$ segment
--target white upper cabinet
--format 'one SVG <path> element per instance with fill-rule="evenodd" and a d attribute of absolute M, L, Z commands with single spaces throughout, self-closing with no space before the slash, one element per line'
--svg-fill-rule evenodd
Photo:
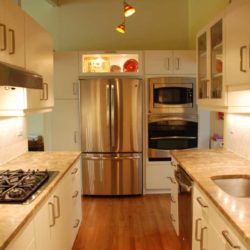
<path fill-rule="evenodd" d="M 226 84 L 250 84 L 250 31 L 249 27 L 250 19 L 250 0 L 238 0 L 232 2 L 228 7 L 225 17 L 224 22 L 225 22 L 226 38 Z"/>
<path fill-rule="evenodd" d="M 0 39 L 1 46 L 0 53 L 0 61 L 21 67 L 25 67 L 24 54 L 24 12 L 15 4 L 8 0 L 0 0 L 0 34 Z"/>
<path fill-rule="evenodd" d="M 145 51 L 145 74 L 148 75 L 195 75 L 196 69 L 195 51 L 183 50 L 177 50 L 173 51 L 163 50 L 148 50 L 150 51 Z"/>
<path fill-rule="evenodd" d="M 29 16 L 25 14 L 25 53 L 26 69 L 38 73 L 43 77 L 43 90 L 31 89 L 26 89 L 27 97 L 27 103 L 26 107 L 28 111 L 45 110 L 51 109 L 54 104 L 53 81 L 53 42 L 50 34 L 47 32 L 36 22 Z"/>
<path fill-rule="evenodd" d="M 58 52 L 54 54 L 54 72 L 55 94 L 55 98 L 60 99 L 78 99 L 78 80 L 79 76 L 78 69 L 78 53 L 77 51 L 73 51 L 71 52 Z"/>

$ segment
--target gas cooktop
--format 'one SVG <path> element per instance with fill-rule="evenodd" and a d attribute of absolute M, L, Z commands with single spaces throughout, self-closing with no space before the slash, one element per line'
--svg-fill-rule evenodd
<path fill-rule="evenodd" d="M 29 199 L 33 200 L 37 195 L 39 193 L 40 187 L 44 184 L 57 172 L 53 171 L 49 171 L 45 170 L 46 171 L 34 170 L 25 170 L 19 169 L 17 170 L 10 170 L 0 171 L 0 203 L 21 203 L 25 202 Z"/>

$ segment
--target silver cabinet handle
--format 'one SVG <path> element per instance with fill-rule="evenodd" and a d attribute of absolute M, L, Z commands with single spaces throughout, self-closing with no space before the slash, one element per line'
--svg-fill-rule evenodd
<path fill-rule="evenodd" d="M 204 245 L 204 232 L 207 228 L 208 227 L 204 227 L 201 229 L 201 233 L 200 246 L 200 250 L 206 250 L 203 245 Z"/>
<path fill-rule="evenodd" d="M 201 197 L 197 197 L 197 199 L 196 199 L 200 205 L 204 208 L 207 208 L 208 207 L 204 202 Z"/>
<path fill-rule="evenodd" d="M 3 29 L 3 46 L 0 50 L 3 51 L 5 51 L 7 48 L 7 42 L 6 29 L 6 25 L 1 23 L 0 22 L 0 27 L 4 28 Z"/>
<path fill-rule="evenodd" d="M 15 54 L 15 31 L 13 29 L 9 29 L 9 31 L 12 37 L 12 47 L 10 52 L 9 50 L 9 53 L 10 55 Z"/>
<path fill-rule="evenodd" d="M 176 202 L 173 198 L 171 193 L 170 198 L 170 199 L 172 203 L 176 203 Z"/>
<path fill-rule="evenodd" d="M 172 222 L 173 222 L 177 221 L 175 220 L 173 215 L 171 214 L 170 213 L 170 218 Z"/>
<path fill-rule="evenodd" d="M 55 214 L 55 219 L 61 218 L 60 217 L 61 213 L 60 208 L 60 200 L 59 196 L 55 195 L 54 196 L 55 201 L 56 200 L 57 214 L 56 216 Z"/>
<path fill-rule="evenodd" d="M 45 83 L 43 83 L 43 87 L 42 94 L 40 100 L 48 100 L 49 96 L 48 90 L 49 92 L 48 87 L 48 83 L 43 82 Z"/>
<path fill-rule="evenodd" d="M 167 70 L 168 72 L 170 69 L 170 61 L 169 57 L 167 58 L 165 58 L 164 63 Z"/>
<path fill-rule="evenodd" d="M 199 222 L 201 222 L 201 218 L 199 218 L 195 220 L 195 239 L 196 241 L 200 241 L 202 239 L 198 237 L 198 232 Z"/>
<path fill-rule="evenodd" d="M 168 176 L 167 178 L 169 179 L 171 183 L 176 184 L 176 180 L 175 182 L 173 178 Z"/>
<path fill-rule="evenodd" d="M 49 201 L 48 206 L 51 207 L 52 215 L 52 223 L 48 226 L 53 227 L 55 224 L 55 218 L 56 220 L 55 215 L 55 210 L 54 205 L 51 201 L 50 203 Z"/>
<path fill-rule="evenodd" d="M 234 249 L 240 249 L 240 246 L 234 244 L 230 237 L 229 232 L 227 230 L 223 230 L 225 231 L 222 231 L 222 234 L 223 236 L 230 246 L 231 247 Z"/>
<path fill-rule="evenodd" d="M 73 228 L 77 228 L 79 225 L 80 221 L 81 220 L 77 219 L 74 226 L 73 227 Z"/>
<path fill-rule="evenodd" d="M 176 60 L 177 64 L 176 65 L 176 70 L 179 70 L 180 68 L 180 59 L 178 57 Z"/>
<path fill-rule="evenodd" d="M 240 49 L 240 71 L 242 72 L 246 72 L 246 69 L 244 69 L 243 64 L 243 55 L 244 57 L 243 53 L 245 48 L 246 50 L 247 46 L 241 46 Z"/>
<path fill-rule="evenodd" d="M 73 195 L 72 198 L 76 198 L 78 196 L 79 192 L 79 191 L 76 190 Z"/>
<path fill-rule="evenodd" d="M 72 172 L 70 173 L 73 175 L 77 173 L 78 172 L 78 168 L 74 168 Z"/>

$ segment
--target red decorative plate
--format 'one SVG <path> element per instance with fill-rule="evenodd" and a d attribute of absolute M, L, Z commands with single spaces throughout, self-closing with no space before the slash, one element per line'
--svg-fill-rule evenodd
<path fill-rule="evenodd" d="M 126 61 L 123 66 L 123 71 L 126 72 L 137 72 L 138 70 L 138 64 L 137 60 L 133 59 L 130 59 Z"/>

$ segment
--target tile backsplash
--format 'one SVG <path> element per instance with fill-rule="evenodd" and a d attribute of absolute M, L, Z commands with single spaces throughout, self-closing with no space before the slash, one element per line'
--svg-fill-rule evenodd
<path fill-rule="evenodd" d="M 2 164 L 14 158 L 27 151 L 28 146 L 27 145 L 26 119 L 23 117 L 16 117 L 12 118 L 0 118 L 0 164 Z"/>
<path fill-rule="evenodd" d="M 249 159 L 250 159 L 250 116 L 248 115 L 238 115 L 228 114 L 227 117 L 227 128 L 225 132 L 227 137 L 227 148 L 232 151 L 240 155 Z"/>

